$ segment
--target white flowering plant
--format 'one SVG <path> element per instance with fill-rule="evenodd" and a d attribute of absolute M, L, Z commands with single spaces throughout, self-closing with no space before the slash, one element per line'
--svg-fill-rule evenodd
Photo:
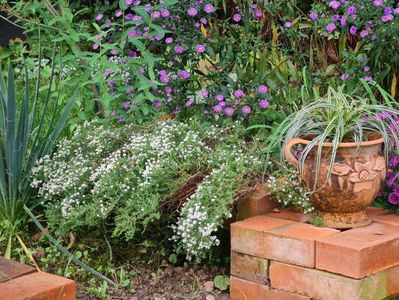
<path fill-rule="evenodd" d="M 281 167 L 276 171 L 268 178 L 267 183 L 268 188 L 274 200 L 280 203 L 285 207 L 293 207 L 301 210 L 305 213 L 312 213 L 314 210 L 313 206 L 310 201 L 310 195 L 305 189 L 302 183 L 302 180 L 298 171 L 291 167 Z"/>
<path fill-rule="evenodd" d="M 70 139 L 63 139 L 58 145 L 57 151 L 51 156 L 47 156 L 39 161 L 33 172 L 32 187 L 36 188 L 45 208 L 49 226 L 59 236 L 73 231 L 77 236 L 106 237 L 117 242 L 122 239 L 127 241 L 142 238 L 146 235 L 151 237 L 173 231 L 172 239 L 177 250 L 188 257 L 203 258 L 219 243 L 217 236 L 224 220 L 229 217 L 236 193 L 248 182 L 248 174 L 262 168 L 262 162 L 250 153 L 254 147 L 243 140 L 244 129 L 236 123 L 228 128 L 194 123 L 186 124 L 170 120 L 145 127 L 141 126 L 106 127 L 95 123 L 86 123 L 78 128 Z M 191 176 L 199 172 L 207 174 L 182 207 L 178 207 L 172 212 L 165 213 L 161 208 Z"/>

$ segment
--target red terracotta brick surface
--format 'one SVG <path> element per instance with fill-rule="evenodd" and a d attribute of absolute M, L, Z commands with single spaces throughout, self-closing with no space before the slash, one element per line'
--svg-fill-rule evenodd
<path fill-rule="evenodd" d="M 308 297 L 296 294 L 281 290 L 271 288 L 268 286 L 256 283 L 241 279 L 231 276 L 230 283 L 230 299 L 233 300 L 310 300 L 310 298 Z"/>
<path fill-rule="evenodd" d="M 272 261 L 270 267 L 270 279 L 272 288 L 281 289 L 294 293 L 302 294 L 315 299 L 332 300 L 342 299 L 355 300 L 381 300 L 388 296 L 387 289 L 387 274 L 384 272 L 359 280 L 346 277 L 314 269 L 305 268 Z"/>
<path fill-rule="evenodd" d="M 397 214 L 381 214 L 372 217 L 373 221 L 373 222 L 390 225 L 399 227 L 399 215 Z"/>
<path fill-rule="evenodd" d="M 267 215 L 271 217 L 284 219 L 293 221 L 298 222 L 302 222 L 306 223 L 310 221 L 310 216 L 309 214 L 305 214 L 288 209 L 281 209 L 275 212 L 272 212 L 268 214 Z"/>
<path fill-rule="evenodd" d="M 353 229 L 339 233 L 333 236 L 327 236 L 316 241 L 316 268 L 343 275 L 354 278 L 362 278 L 397 265 L 399 264 L 399 231 L 398 227 L 384 224 L 373 223 L 365 227 Z"/>
<path fill-rule="evenodd" d="M 0 284 L 0 300 L 11 300 L 76 300 L 76 289 L 74 281 L 61 277 L 42 272 L 35 272 Z"/>
<path fill-rule="evenodd" d="M 249 196 L 239 200 L 236 207 L 237 211 L 236 220 L 244 220 L 248 218 L 268 213 L 280 205 L 276 202 L 270 199 L 270 194 L 265 187 L 257 187 Z"/>
<path fill-rule="evenodd" d="M 231 252 L 231 275 L 243 279 L 245 279 L 252 282 L 256 282 L 262 284 L 267 284 L 268 280 L 268 274 L 269 260 L 262 258 L 234 252 Z"/>
<path fill-rule="evenodd" d="M 273 218 L 268 216 L 259 216 L 240 222 L 231 224 L 231 243 L 232 251 L 259 257 L 290 263 L 313 268 L 315 265 L 315 239 L 340 233 L 336 230 L 327 228 L 319 228 L 309 224 L 299 223 L 277 218 Z"/>

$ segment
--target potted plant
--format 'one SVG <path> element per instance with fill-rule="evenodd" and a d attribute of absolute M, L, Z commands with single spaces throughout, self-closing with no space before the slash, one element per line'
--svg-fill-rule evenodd
<path fill-rule="evenodd" d="M 399 145 L 398 137 L 396 133 L 399 128 L 395 118 L 399 115 L 399 111 L 377 103 L 366 98 L 349 96 L 343 93 L 341 87 L 337 90 L 330 88 L 325 97 L 317 99 L 290 116 L 282 123 L 281 128 L 283 146 L 282 157 L 298 167 L 305 186 L 310 195 L 310 200 L 324 222 L 325 226 L 336 228 L 349 228 L 365 226 L 371 223 L 365 211 L 377 195 L 386 175 L 386 161 L 393 148 Z"/>

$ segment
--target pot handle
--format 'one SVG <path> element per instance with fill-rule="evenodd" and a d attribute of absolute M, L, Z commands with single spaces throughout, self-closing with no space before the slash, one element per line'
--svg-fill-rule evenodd
<path fill-rule="evenodd" d="M 285 145 L 284 150 L 284 156 L 288 161 L 289 162 L 296 166 L 298 166 L 298 161 L 295 157 L 291 152 L 291 149 L 296 145 L 300 144 L 304 144 L 306 141 L 300 138 L 296 138 L 292 139 Z"/>

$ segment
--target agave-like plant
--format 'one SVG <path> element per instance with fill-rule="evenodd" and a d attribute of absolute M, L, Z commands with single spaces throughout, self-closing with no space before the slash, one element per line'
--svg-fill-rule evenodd
<path fill-rule="evenodd" d="M 12 245 L 15 236 L 25 249 L 19 232 L 29 216 L 25 212 L 24 206 L 32 208 L 30 181 L 31 172 L 37 160 L 50 153 L 53 146 L 64 126 L 74 103 L 73 96 L 64 107 L 60 109 L 58 99 L 53 104 L 51 100 L 54 71 L 54 54 L 52 73 L 45 99 L 41 99 L 39 91 L 41 82 L 40 69 L 39 69 L 33 93 L 31 93 L 27 68 L 25 66 L 25 88 L 23 97 L 17 95 L 16 88 L 12 66 L 8 65 L 8 73 L 7 78 L 0 67 L 0 226 L 7 235 L 7 242 L 5 257 L 10 258 Z M 45 100 L 42 104 L 38 102 Z"/>
<path fill-rule="evenodd" d="M 316 178 L 318 178 L 322 153 L 322 144 L 329 141 L 332 145 L 329 161 L 329 169 L 328 176 L 330 176 L 338 148 L 342 142 L 352 142 L 360 144 L 360 142 L 367 141 L 369 132 L 374 132 L 380 134 L 384 140 L 384 152 L 386 160 L 394 147 L 399 150 L 399 125 L 396 120 L 399 116 L 399 111 L 393 108 L 393 100 L 383 93 L 385 105 L 377 103 L 375 98 L 371 99 L 357 96 L 351 96 L 343 93 L 342 88 L 334 89 L 330 87 L 325 97 L 319 97 L 298 111 L 288 117 L 280 126 L 280 139 L 284 148 L 290 140 L 299 137 L 311 137 L 311 141 L 302 149 L 298 166 L 302 172 L 304 163 L 311 152 L 315 149 L 316 157 Z M 314 192 L 317 185 L 317 179 L 314 185 Z"/>

